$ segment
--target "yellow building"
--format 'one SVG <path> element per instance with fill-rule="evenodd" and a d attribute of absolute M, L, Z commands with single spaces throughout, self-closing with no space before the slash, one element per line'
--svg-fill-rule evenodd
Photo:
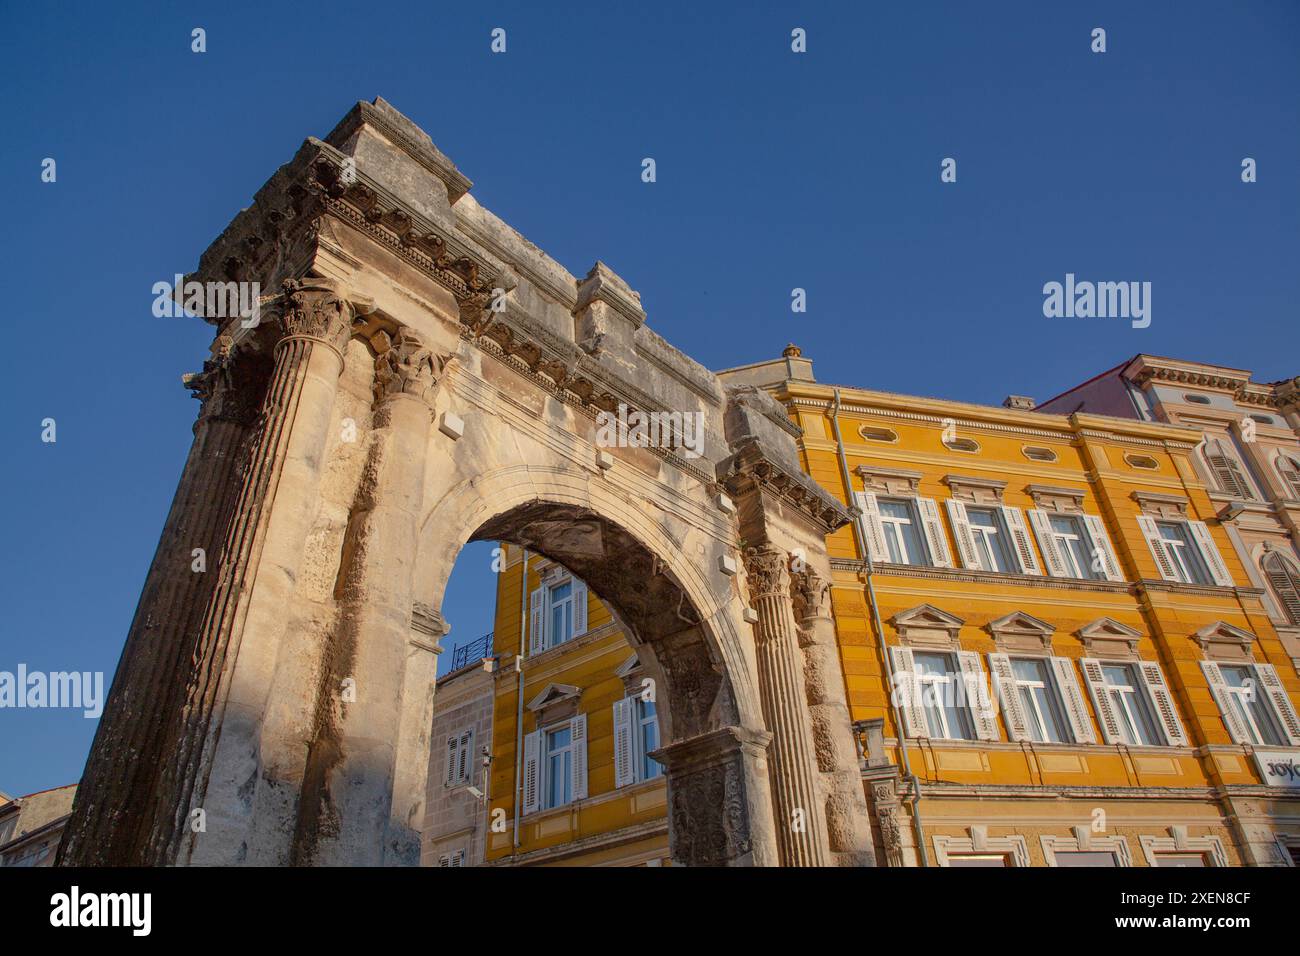
<path fill-rule="evenodd" d="M 668 858 L 665 780 L 660 765 L 649 755 L 659 744 L 653 680 L 646 677 L 628 640 L 603 603 L 565 568 L 538 555 L 527 554 L 527 581 L 524 587 L 524 551 L 508 544 L 498 581 L 494 648 L 499 662 L 494 687 L 490 807 L 497 823 L 490 826 L 487 853 L 488 865 L 664 865 Z"/>
<path fill-rule="evenodd" d="M 860 521 L 831 535 L 832 602 L 852 719 L 862 745 L 862 771 L 880 865 L 999 866 L 1293 865 L 1300 850 L 1299 677 L 1273 623 L 1264 591 L 1246 573 L 1193 461 L 1203 433 L 1191 427 L 1087 414 L 1044 414 L 1023 398 L 992 407 L 818 384 L 809 361 L 791 346 L 780 360 L 720 372 L 724 384 L 761 385 L 782 402 L 801 431 L 802 466 L 822 487 L 860 509 Z M 497 593 L 490 808 L 498 820 L 488 839 L 488 864 L 662 865 L 668 859 L 665 782 L 650 753 L 657 740 L 652 690 L 627 639 L 601 602 L 564 568 L 533 554 L 509 546 Z"/>

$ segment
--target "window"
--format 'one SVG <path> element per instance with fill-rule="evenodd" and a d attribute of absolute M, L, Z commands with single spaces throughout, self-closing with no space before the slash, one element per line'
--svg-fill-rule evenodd
<path fill-rule="evenodd" d="M 1193 542 L 1184 522 L 1161 521 L 1156 523 L 1161 538 L 1171 559 L 1178 580 L 1184 583 L 1195 584 L 1208 584 L 1212 583 L 1209 573 L 1200 555 L 1199 549 Z"/>
<path fill-rule="evenodd" d="M 535 654 L 564 643 L 587 632 L 587 601 L 588 589 L 583 581 L 568 575 L 554 577 L 532 592 L 530 599 L 530 654 Z"/>
<path fill-rule="evenodd" d="M 473 751 L 474 729 L 466 729 L 446 738 L 447 761 L 444 776 L 444 785 L 448 787 L 460 786 L 472 782 L 473 768 Z"/>
<path fill-rule="evenodd" d="M 1141 692 L 1140 683 L 1131 664 L 1102 664 L 1105 689 L 1112 711 L 1117 719 L 1121 740 L 1129 745 L 1156 746 L 1164 743 L 1157 731 L 1146 696 Z"/>
<path fill-rule="evenodd" d="M 1276 465 L 1279 475 L 1282 479 L 1284 488 L 1289 498 L 1294 499 L 1300 499 L 1300 460 L 1288 453 L 1279 453 L 1276 459 Z"/>
<path fill-rule="evenodd" d="M 922 565 L 928 563 L 918 528 L 919 520 L 912 502 L 902 499 L 879 499 L 880 520 L 884 531 L 884 540 L 889 562 L 899 564 Z"/>
<path fill-rule="evenodd" d="M 575 800 L 585 799 L 587 795 L 587 745 L 586 714 L 577 714 L 569 720 L 554 724 L 526 735 L 524 742 L 523 786 L 524 790 L 524 813 L 563 806 Z"/>
<path fill-rule="evenodd" d="M 1023 446 L 1022 452 L 1026 458 L 1034 461 L 1047 462 L 1055 462 L 1058 458 L 1057 454 L 1050 448 L 1039 446 Z"/>
<path fill-rule="evenodd" d="M 1210 399 L 1204 396 L 1192 394 L 1184 394 L 1183 398 L 1187 403 L 1196 404 L 1207 405 L 1211 404 Z"/>
<path fill-rule="evenodd" d="M 558 729 L 546 731 L 544 735 L 543 793 L 544 791 L 543 808 L 551 808 L 565 805 L 572 801 L 572 771 L 573 763 L 571 729 L 567 725 Z"/>
<path fill-rule="evenodd" d="M 952 654 L 916 652 L 914 658 L 926 726 L 930 737 L 954 739 L 975 739 L 972 726 L 964 705 L 965 695 L 962 678 Z"/>
<path fill-rule="evenodd" d="M 1258 423 L 1269 425 L 1273 425 L 1274 421 L 1270 416 L 1259 414 L 1251 414 L 1249 418 Z"/>
<path fill-rule="evenodd" d="M 947 860 L 947 866 L 962 868 L 967 867 L 1004 868 L 1008 866 L 1006 854 L 960 854 L 958 855 L 948 855 Z"/>
<path fill-rule="evenodd" d="M 977 561 L 982 570 L 1007 573 L 1017 573 L 1020 569 L 1018 564 L 1013 561 L 1008 546 L 1008 534 L 1002 519 L 1000 509 L 973 507 L 967 506 L 966 513 L 971 531 Z"/>
<path fill-rule="evenodd" d="M 1149 470 L 1157 470 L 1159 466 L 1157 461 L 1150 456 L 1133 454 L 1125 454 L 1124 459 L 1131 467 Z"/>
<path fill-rule="evenodd" d="M 864 425 L 860 427 L 859 432 L 864 438 L 870 441 L 893 443 L 898 442 L 898 436 L 896 432 L 889 428 Z"/>
<path fill-rule="evenodd" d="M 1092 563 L 1087 536 L 1078 518 L 1072 515 L 1053 514 L 1049 515 L 1050 531 L 1067 572 L 1064 576 L 1084 579 L 1101 577 L 1100 573 L 1092 571 Z"/>
<path fill-rule="evenodd" d="M 1241 499 L 1252 501 L 1257 499 L 1235 453 L 1223 439 L 1212 439 L 1203 446 L 1204 460 L 1220 491 Z"/>
<path fill-rule="evenodd" d="M 942 442 L 945 447 L 951 450 L 969 453 L 977 453 L 980 449 L 979 443 L 972 439 L 968 438 L 950 438 Z"/>
<path fill-rule="evenodd" d="M 1275 594 L 1282 611 L 1291 624 L 1300 624 L 1300 573 L 1293 564 L 1277 552 L 1271 552 L 1262 558 L 1261 567 Z"/>
<path fill-rule="evenodd" d="M 657 778 L 663 774 L 663 767 L 649 755 L 659 747 L 659 728 L 655 702 L 644 699 L 639 692 L 615 702 L 613 706 L 614 732 L 615 786 L 620 787 Z"/>
<path fill-rule="evenodd" d="M 461 848 L 449 854 L 442 854 L 439 858 L 439 867 L 449 867 L 456 868 L 465 866 L 465 850 Z"/>
<path fill-rule="evenodd" d="M 1201 667 L 1224 722 L 1234 742 L 1265 746 L 1300 746 L 1300 719 L 1273 665 L 1201 661 Z"/>
<path fill-rule="evenodd" d="M 1046 660 L 1031 658 L 1012 658 L 1011 663 L 1015 684 L 1015 691 L 1024 713 L 1026 727 L 1031 740 L 1042 743 L 1054 742 L 1061 743 L 1071 741 L 1059 696 L 1051 676 Z"/>

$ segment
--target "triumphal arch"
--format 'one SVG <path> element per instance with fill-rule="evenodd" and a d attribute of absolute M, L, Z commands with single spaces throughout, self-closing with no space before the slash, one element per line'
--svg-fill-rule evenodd
<path fill-rule="evenodd" d="M 827 595 L 825 536 L 851 516 L 800 470 L 788 416 L 763 392 L 727 385 L 651 331 L 635 291 L 601 262 L 579 280 L 468 195 L 471 183 L 417 126 L 382 100 L 357 104 L 324 141 L 310 137 L 209 247 L 186 284 L 257 283 L 261 312 L 218 319 L 210 356 L 185 382 L 201 402 L 195 437 L 136 612 L 61 849 L 62 864 L 402 865 L 419 862 L 441 598 L 458 551 L 471 539 L 514 541 L 565 565 L 589 583 L 632 634 L 660 689 L 672 857 L 683 865 L 870 865 L 871 841 Z M 596 438 L 600 412 L 700 415 L 703 444 L 626 447 Z"/>

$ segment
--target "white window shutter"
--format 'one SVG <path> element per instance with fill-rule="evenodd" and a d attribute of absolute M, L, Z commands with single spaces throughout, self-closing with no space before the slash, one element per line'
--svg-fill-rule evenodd
<path fill-rule="evenodd" d="M 995 689 L 1001 703 L 1003 718 L 1011 741 L 1031 740 L 1024 712 L 1018 693 L 1010 657 L 1003 653 L 988 653 L 989 667 Z"/>
<path fill-rule="evenodd" d="M 447 854 L 442 854 L 439 858 L 439 867 L 450 867 L 450 856 Z"/>
<path fill-rule="evenodd" d="M 1083 658 L 1080 662 L 1098 718 L 1104 740 L 1108 744 L 1122 743 L 1123 739 L 1113 707 L 1110 695 L 1107 689 L 1100 659 Z"/>
<path fill-rule="evenodd" d="M 954 567 L 936 500 L 918 496 L 915 500 L 919 511 L 929 552 L 931 565 L 935 567 L 948 568 Z"/>
<path fill-rule="evenodd" d="M 1175 581 L 1180 580 L 1176 571 L 1174 562 L 1161 536 L 1155 519 L 1144 515 L 1138 515 L 1137 521 L 1155 560 L 1158 570 L 1164 580 Z"/>
<path fill-rule="evenodd" d="M 871 561 L 888 561 L 888 553 L 885 546 L 884 531 L 880 516 L 876 494 L 869 492 L 854 492 L 855 503 L 862 512 L 862 527 Z"/>
<path fill-rule="evenodd" d="M 530 629 L 529 654 L 533 655 L 546 650 L 545 632 L 546 628 L 546 590 L 543 586 L 531 592 L 530 601 Z"/>
<path fill-rule="evenodd" d="M 459 741 L 457 736 L 454 735 L 447 738 L 447 756 L 444 782 L 445 786 L 453 786 L 456 782 L 456 777 L 458 762 L 458 749 Z"/>
<path fill-rule="evenodd" d="M 1234 582 L 1206 524 L 1200 521 L 1188 521 L 1188 525 L 1214 582 L 1217 586 L 1232 587 Z"/>
<path fill-rule="evenodd" d="M 523 813 L 531 813 L 539 809 L 541 792 L 540 767 L 540 751 L 541 731 L 536 731 L 525 736 L 524 743 L 523 788 L 524 792 Z"/>
<path fill-rule="evenodd" d="M 1030 521 L 1038 541 L 1039 548 L 1043 555 L 1046 562 L 1049 574 L 1056 577 L 1066 577 L 1070 576 L 1051 529 L 1049 515 L 1041 509 L 1031 509 L 1029 513 Z"/>
<path fill-rule="evenodd" d="M 958 555 L 964 568 L 980 568 L 965 503 L 954 499 L 947 499 L 946 504 L 956 543 Z"/>
<path fill-rule="evenodd" d="M 1249 743 L 1251 739 L 1248 729 L 1238 713 L 1231 703 L 1231 693 L 1227 688 L 1218 664 L 1211 661 L 1201 661 L 1200 665 L 1206 679 L 1213 698 L 1219 710 L 1224 723 L 1233 742 L 1238 743 Z"/>
<path fill-rule="evenodd" d="M 1074 742 L 1084 744 L 1096 743 L 1096 735 L 1079 685 L 1075 673 L 1072 661 L 1068 658 L 1054 656 L 1049 658 L 1058 691 L 1062 699 L 1073 736 Z"/>
<path fill-rule="evenodd" d="M 930 737 L 922 704 L 919 683 L 916 676 L 912 649 L 904 647 L 889 647 L 895 686 L 892 690 L 904 723 L 903 732 L 905 736 L 917 738 Z"/>
<path fill-rule="evenodd" d="M 588 784 L 587 761 L 587 718 L 585 714 L 579 714 L 570 719 L 570 735 L 572 751 L 571 767 L 572 771 L 572 795 L 574 800 L 586 799 Z"/>
<path fill-rule="evenodd" d="M 456 779 L 460 783 L 468 783 L 471 778 L 471 757 L 474 747 L 474 733 L 471 729 L 461 733 L 459 742 L 456 746 Z"/>
<path fill-rule="evenodd" d="M 464 854 L 466 852 L 462 849 L 451 854 L 449 864 L 451 868 L 461 868 L 464 864 Z"/>
<path fill-rule="evenodd" d="M 966 704 L 978 739 L 995 741 L 1000 740 L 996 717 L 996 709 L 993 705 L 978 651 L 958 651 L 957 656 L 966 694 Z"/>
<path fill-rule="evenodd" d="M 1178 716 L 1172 693 L 1166 683 L 1158 663 L 1147 661 L 1139 661 L 1138 667 L 1168 744 L 1172 746 L 1188 746 L 1189 742 L 1182 724 Z"/>
<path fill-rule="evenodd" d="M 1120 568 L 1119 563 L 1103 521 L 1098 515 L 1084 515 L 1083 519 L 1092 543 L 1094 560 L 1099 557 L 1102 564 L 1101 570 L 1105 578 L 1110 581 L 1124 581 Z"/>
<path fill-rule="evenodd" d="M 586 583 L 575 577 L 572 580 L 573 622 L 573 634 L 575 638 L 587 632 L 588 607 L 588 589 Z"/>
<path fill-rule="evenodd" d="M 1029 575 L 1042 575 L 1042 570 L 1032 546 L 1029 533 L 1021 509 L 1011 506 L 1002 506 L 1001 511 L 1011 538 L 1012 550 L 1019 563 L 1021 573 Z"/>
<path fill-rule="evenodd" d="M 622 787 L 635 782 L 637 761 L 634 760 L 633 714 L 635 707 L 635 698 L 627 697 L 613 702 L 615 787 Z"/>
<path fill-rule="evenodd" d="M 1255 664 L 1254 668 L 1257 676 L 1257 684 L 1262 686 L 1264 693 L 1272 704 L 1284 732 L 1291 746 L 1300 746 L 1300 718 L 1274 666 L 1269 664 Z"/>
<path fill-rule="evenodd" d="M 1247 500 L 1254 500 L 1254 495 L 1234 454 L 1220 440 L 1213 440 L 1206 445 L 1204 451 L 1206 460 L 1215 476 L 1221 490 L 1236 497 Z"/>

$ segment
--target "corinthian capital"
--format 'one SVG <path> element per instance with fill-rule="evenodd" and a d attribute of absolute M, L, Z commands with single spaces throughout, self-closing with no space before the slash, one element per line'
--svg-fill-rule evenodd
<path fill-rule="evenodd" d="M 391 338 L 384 332 L 378 333 L 372 340 L 378 354 L 375 364 L 374 395 L 376 403 L 398 395 L 409 395 L 431 403 L 433 394 L 450 360 L 449 356 L 437 356 L 423 345 L 417 336 L 408 329 L 402 328 Z"/>
<path fill-rule="evenodd" d="M 747 548 L 743 554 L 751 597 L 754 602 L 765 597 L 789 597 L 788 557 L 784 551 L 768 546 Z"/>
<path fill-rule="evenodd" d="M 280 326 L 284 338 L 307 338 L 324 342 L 341 355 L 351 333 L 354 320 L 359 316 L 368 315 L 373 309 L 373 302 L 366 297 L 348 294 L 340 282 L 329 279 L 306 278 L 284 280 L 283 297 L 280 307 Z"/>

